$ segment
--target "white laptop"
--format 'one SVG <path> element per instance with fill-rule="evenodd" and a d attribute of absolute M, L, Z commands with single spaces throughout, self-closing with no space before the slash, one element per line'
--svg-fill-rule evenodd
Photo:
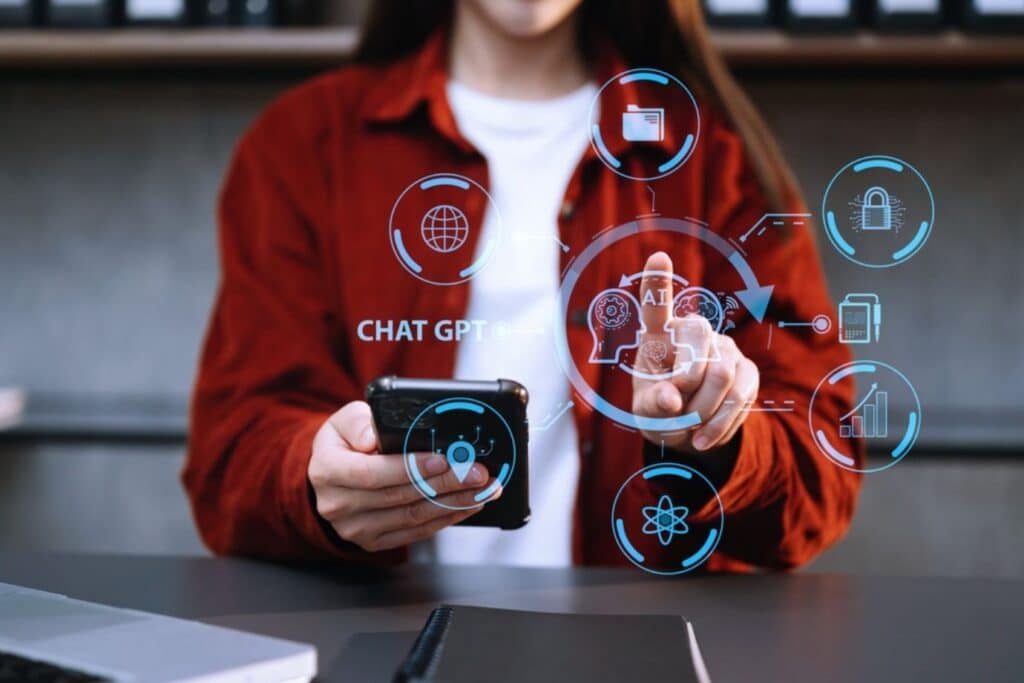
<path fill-rule="evenodd" d="M 316 650 L 311 646 L 189 621 L 81 601 L 58 595 L 0 583 L 0 682 L 21 680 L 56 681 L 131 681 L 143 682 L 185 681 L 223 682 L 244 681 L 248 683 L 310 681 L 316 674 Z"/>

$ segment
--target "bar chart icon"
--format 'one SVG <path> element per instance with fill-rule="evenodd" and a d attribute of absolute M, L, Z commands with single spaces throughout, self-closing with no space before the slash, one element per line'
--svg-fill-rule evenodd
<path fill-rule="evenodd" d="M 864 398 L 849 412 L 840 418 L 839 432 L 841 438 L 884 438 L 888 436 L 888 391 L 878 391 L 878 383 L 873 383 Z"/>

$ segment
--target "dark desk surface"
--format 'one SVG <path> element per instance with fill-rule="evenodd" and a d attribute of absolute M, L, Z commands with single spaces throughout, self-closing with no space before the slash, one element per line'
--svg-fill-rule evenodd
<path fill-rule="evenodd" d="M 835 576 L 806 574 L 671 579 L 649 576 L 635 570 L 574 569 L 568 570 L 409 566 L 388 570 L 299 570 L 240 560 L 0 553 L 0 581 L 67 594 L 77 598 L 174 615 L 315 644 L 320 652 L 321 680 L 386 680 L 431 609 L 440 602 L 550 611 L 606 613 L 678 613 L 692 622 L 714 682 L 738 681 L 1024 681 L 1024 581 Z"/>

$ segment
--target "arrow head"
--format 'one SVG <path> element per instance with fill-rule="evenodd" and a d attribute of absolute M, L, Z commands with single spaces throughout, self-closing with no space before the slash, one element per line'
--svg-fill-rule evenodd
<path fill-rule="evenodd" d="M 631 286 L 631 281 L 628 275 L 623 274 L 620 279 L 618 286 L 621 288 L 625 288 Z"/>
<path fill-rule="evenodd" d="M 759 322 L 762 322 L 769 304 L 774 287 L 773 285 L 752 287 L 748 289 L 737 290 L 735 293 L 736 296 L 750 312 L 753 317 Z"/>

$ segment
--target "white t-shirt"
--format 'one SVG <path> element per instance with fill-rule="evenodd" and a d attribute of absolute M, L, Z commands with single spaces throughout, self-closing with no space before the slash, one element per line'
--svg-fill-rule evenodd
<path fill-rule="evenodd" d="M 528 415 L 531 426 L 529 449 L 531 521 L 523 528 L 509 532 L 490 528 L 454 527 L 443 530 L 433 539 L 433 556 L 438 562 L 546 566 L 571 565 L 571 529 L 579 471 L 577 432 L 569 409 L 545 429 L 539 429 L 550 417 L 565 409 L 570 399 L 569 387 L 556 353 L 552 327 L 559 302 L 560 248 L 557 218 L 569 179 L 586 149 L 588 112 L 597 88 L 591 83 L 565 96 L 543 101 L 508 100 L 479 93 L 452 81 L 446 91 L 460 131 L 484 156 L 488 163 L 491 195 L 501 217 L 504 232 L 499 250 L 471 283 L 468 319 L 486 319 L 491 330 L 503 322 L 509 332 L 502 340 L 488 334 L 483 341 L 463 341 L 458 348 L 455 377 L 461 379 L 493 380 L 500 377 L 520 381 L 529 391 Z M 488 208 L 479 245 L 486 244 L 496 229 L 494 212 Z"/>

